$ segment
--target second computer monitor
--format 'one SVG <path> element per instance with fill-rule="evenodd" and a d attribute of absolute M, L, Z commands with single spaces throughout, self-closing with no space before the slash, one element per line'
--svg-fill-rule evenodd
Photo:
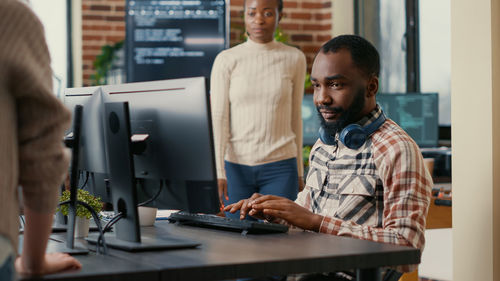
<path fill-rule="evenodd" d="M 438 111 L 439 113 L 438 97 L 438 93 L 379 93 L 375 97 L 387 116 L 393 120 L 407 132 L 415 141 L 421 147 L 438 147 L 439 135 Z"/>
<path fill-rule="evenodd" d="M 303 98 L 302 107 L 303 134 L 303 145 L 313 146 L 318 139 L 318 133 L 320 126 L 320 121 L 317 109 L 313 99 L 313 94 L 305 94 Z"/>
<path fill-rule="evenodd" d="M 82 172 L 78 186 L 87 190 L 93 194 L 100 197 L 105 202 L 111 202 L 111 198 L 109 186 L 106 183 L 108 176 L 106 153 L 104 142 L 103 113 L 101 91 L 101 87 L 96 86 L 94 87 L 66 88 L 64 94 L 64 104 L 72 113 L 76 105 L 83 105 L 81 134 L 80 141 L 78 170 Z M 72 127 L 66 134 L 67 138 L 71 138 Z"/>

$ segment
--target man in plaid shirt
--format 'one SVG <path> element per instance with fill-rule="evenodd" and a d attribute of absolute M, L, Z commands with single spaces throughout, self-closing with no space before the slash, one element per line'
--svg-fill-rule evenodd
<path fill-rule="evenodd" d="M 255 194 L 249 199 L 240 201 L 225 208 L 226 211 L 235 212 L 239 209 L 242 220 L 246 215 L 275 221 L 279 220 L 307 230 L 380 242 L 409 246 L 423 250 L 425 224 L 431 193 L 432 179 L 424 164 L 419 148 L 409 135 L 393 121 L 384 117 L 381 109 L 376 102 L 376 94 L 378 90 L 380 65 L 378 52 L 371 43 L 358 36 L 352 35 L 341 35 L 324 44 L 314 60 L 311 75 L 311 79 L 314 89 L 314 101 L 317 107 L 321 122 L 322 133 L 310 153 L 310 169 L 306 179 L 306 186 L 295 201 L 276 196 Z M 349 139 L 342 141 L 347 125 L 357 124 L 365 129 L 375 126 L 366 136 L 366 141 L 358 143 L 358 147 L 349 143 Z M 397 268 L 402 271 L 412 271 L 415 265 Z"/>

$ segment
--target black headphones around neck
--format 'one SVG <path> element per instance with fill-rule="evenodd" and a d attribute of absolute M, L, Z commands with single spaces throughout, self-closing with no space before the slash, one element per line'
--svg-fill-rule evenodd
<path fill-rule="evenodd" d="M 347 126 L 340 132 L 339 137 L 340 141 L 347 147 L 351 149 L 357 149 L 361 147 L 366 141 L 370 135 L 374 133 L 387 120 L 383 112 L 382 112 L 378 118 L 374 121 L 366 126 L 363 127 L 358 124 L 351 124 Z M 319 132 L 319 137 L 322 142 L 328 145 L 332 145 L 336 144 L 335 137 L 329 134 L 327 134 L 323 127 L 320 127 Z"/>

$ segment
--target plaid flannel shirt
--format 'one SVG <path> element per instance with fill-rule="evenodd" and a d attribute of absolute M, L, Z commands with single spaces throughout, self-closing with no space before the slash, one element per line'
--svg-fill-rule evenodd
<path fill-rule="evenodd" d="M 310 168 L 306 181 L 306 187 L 299 195 L 296 202 L 313 212 L 324 216 L 319 232 L 379 242 L 410 246 L 423 250 L 425 241 L 424 236 L 425 223 L 433 184 L 431 176 L 425 167 L 421 153 L 415 142 L 394 121 L 387 119 L 385 123 L 369 137 L 363 146 L 356 150 L 347 148 L 339 141 L 334 145 L 327 145 L 318 140 L 311 150 L 310 159 Z M 382 112 L 378 104 L 376 109 L 358 123 L 365 126 L 375 120 Z M 414 271 L 416 265 L 397 267 L 401 271 Z"/>

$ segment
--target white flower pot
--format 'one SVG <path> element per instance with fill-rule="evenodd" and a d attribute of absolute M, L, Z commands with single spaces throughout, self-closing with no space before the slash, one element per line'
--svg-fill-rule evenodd
<path fill-rule="evenodd" d="M 140 206 L 138 208 L 139 222 L 140 226 L 153 226 L 156 219 L 157 208 Z"/>
<path fill-rule="evenodd" d="M 85 218 L 87 217 L 82 217 L 76 216 L 75 225 L 75 238 L 84 238 L 88 236 L 89 231 L 89 227 L 90 219 Z"/>

